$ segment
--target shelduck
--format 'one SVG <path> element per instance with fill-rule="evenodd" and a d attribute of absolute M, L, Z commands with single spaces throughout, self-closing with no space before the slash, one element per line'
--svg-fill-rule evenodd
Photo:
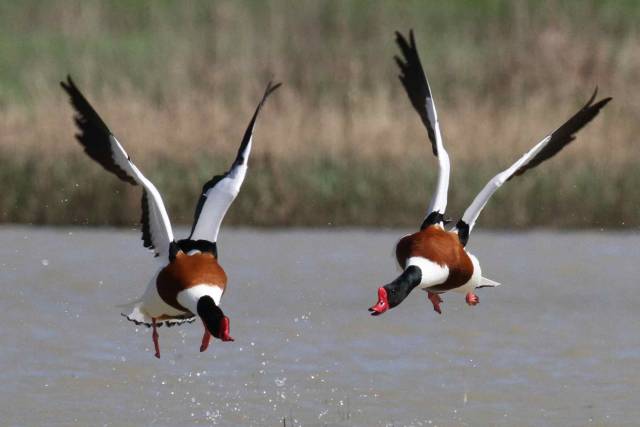
<path fill-rule="evenodd" d="M 156 358 L 160 357 L 157 328 L 163 324 L 169 326 L 195 321 L 197 315 L 203 321 L 204 331 L 200 351 L 205 351 L 210 343 L 211 335 L 223 341 L 234 341 L 230 335 L 229 320 L 220 307 L 221 299 L 226 289 L 227 277 L 218 260 L 217 238 L 223 217 L 239 192 L 247 171 L 247 164 L 252 145 L 254 126 L 261 108 L 269 95 L 281 85 L 269 83 L 246 130 L 235 159 L 229 170 L 222 175 L 215 176 L 205 184 L 195 210 L 194 221 L 188 238 L 175 241 L 171 224 L 161 196 L 157 189 L 136 167 L 119 142 L 77 87 L 70 76 L 61 85 L 69 96 L 72 105 L 76 112 L 75 121 L 79 131 L 75 137 L 83 147 L 86 154 L 110 172 L 129 184 L 143 186 L 141 224 L 143 245 L 154 252 L 160 264 L 141 298 L 125 306 L 126 310 L 122 313 L 129 321 L 151 327 Z"/>
<path fill-rule="evenodd" d="M 402 57 L 394 57 L 400 69 L 399 78 L 406 91 L 411 102 L 424 124 L 439 166 L 436 190 L 431 200 L 419 231 L 401 238 L 396 247 L 396 259 L 403 271 L 399 277 L 378 289 L 378 302 L 368 309 L 372 315 L 379 315 L 401 303 L 415 287 L 426 291 L 435 311 L 441 315 L 442 292 L 453 291 L 465 294 L 466 303 L 471 306 L 478 304 L 479 299 L 475 292 L 477 288 L 498 286 L 500 284 L 483 276 L 478 259 L 464 248 L 480 213 L 494 192 L 513 177 L 519 176 L 555 155 L 575 138 L 575 133 L 591 121 L 612 98 L 606 98 L 594 103 L 597 89 L 583 108 L 532 148 L 512 165 L 489 181 L 476 197 L 455 226 L 449 227 L 449 222 L 445 217 L 450 170 L 450 160 L 443 143 L 437 115 L 431 91 L 419 57 L 413 33 L 409 32 L 409 40 L 396 31 L 396 41 L 402 53 Z"/>

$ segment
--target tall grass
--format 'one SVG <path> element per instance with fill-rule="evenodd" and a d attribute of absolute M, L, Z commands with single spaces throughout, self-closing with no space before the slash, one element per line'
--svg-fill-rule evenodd
<path fill-rule="evenodd" d="M 451 214 L 460 213 L 484 183 L 581 106 L 596 85 L 615 100 L 579 135 L 579 139 L 557 158 L 505 186 L 490 203 L 479 222 L 488 226 L 560 225 L 581 227 L 638 225 L 640 218 L 639 163 L 640 98 L 634 95 L 640 87 L 640 3 L 633 1 L 611 0 L 568 1 L 492 0 L 437 2 L 411 1 L 192 1 L 0 1 L 0 175 L 4 184 L 0 199 L 0 220 L 6 222 L 50 223 L 133 224 L 139 216 L 139 191 L 122 184 L 85 158 L 73 138 L 72 112 L 57 82 L 70 72 L 141 168 L 161 189 L 174 219 L 188 224 L 202 182 L 227 167 L 263 88 L 272 77 L 286 84 L 270 99 L 258 122 L 249 177 L 228 218 L 230 223 L 258 225 L 418 225 L 435 183 L 436 165 L 420 123 L 397 80 L 393 31 L 414 29 L 435 96 L 445 140 L 452 159 Z"/>

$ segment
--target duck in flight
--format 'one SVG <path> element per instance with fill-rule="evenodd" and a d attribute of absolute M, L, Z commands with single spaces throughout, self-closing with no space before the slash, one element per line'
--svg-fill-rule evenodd
<path fill-rule="evenodd" d="M 418 113 L 425 127 L 439 166 L 439 171 L 436 188 L 419 231 L 401 238 L 396 247 L 396 259 L 403 271 L 399 277 L 378 289 L 378 302 L 368 309 L 372 315 L 379 315 L 399 305 L 416 286 L 425 291 L 436 312 L 441 314 L 442 293 L 453 291 L 465 294 L 466 303 L 473 307 L 480 302 L 475 292 L 477 288 L 498 286 L 498 283 L 483 277 L 478 259 L 464 248 L 480 213 L 494 192 L 506 182 L 525 173 L 556 154 L 575 139 L 575 133 L 591 121 L 612 98 L 606 98 L 594 103 L 597 89 L 584 107 L 526 153 L 507 169 L 493 177 L 474 199 L 461 218 L 452 228 L 448 226 L 449 221 L 445 219 L 450 170 L 450 159 L 444 147 L 433 97 L 417 51 L 413 31 L 409 32 L 409 40 L 396 31 L 396 40 L 403 57 L 394 57 L 400 69 L 399 78 L 414 108 Z"/>
<path fill-rule="evenodd" d="M 227 276 L 218 262 L 217 238 L 223 217 L 239 192 L 247 171 L 247 164 L 252 145 L 254 125 L 261 108 L 269 95 L 281 85 L 269 83 L 244 135 L 235 159 L 228 171 L 222 175 L 215 176 L 205 184 L 195 210 L 194 221 L 188 238 L 175 241 L 171 224 L 161 196 L 157 189 L 136 167 L 119 142 L 77 87 L 70 76 L 61 85 L 68 95 L 76 113 L 75 122 L 79 131 L 75 137 L 83 147 L 86 154 L 110 172 L 129 184 L 142 186 L 142 238 L 144 246 L 154 252 L 160 264 L 141 298 L 127 305 L 127 311 L 122 313 L 129 321 L 151 327 L 156 357 L 160 357 L 157 328 L 163 324 L 169 326 L 195 321 L 196 315 L 203 321 L 204 331 L 200 351 L 206 351 L 212 335 L 223 341 L 233 341 L 229 329 L 229 319 L 220 308 L 220 301 L 226 289 Z"/>

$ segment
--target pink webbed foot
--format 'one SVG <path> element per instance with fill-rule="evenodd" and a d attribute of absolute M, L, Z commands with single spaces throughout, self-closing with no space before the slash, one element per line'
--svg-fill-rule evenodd
<path fill-rule="evenodd" d="M 441 310 L 440 305 L 443 301 L 439 295 L 434 293 L 428 292 L 427 298 L 430 300 L 433 305 L 433 309 L 439 314 L 442 314 Z"/>
<path fill-rule="evenodd" d="M 208 347 L 211 339 L 211 334 L 205 326 L 204 328 L 204 332 L 200 349 L 200 352 L 204 352 Z"/>
<path fill-rule="evenodd" d="M 152 337 L 155 349 L 155 356 L 156 358 L 160 358 L 159 340 L 159 336 L 157 330 L 156 319 L 152 317 L 152 329 L 153 327 Z"/>
<path fill-rule="evenodd" d="M 466 302 L 469 306 L 474 306 L 478 304 L 479 302 L 479 297 L 475 294 L 472 292 L 468 292 L 470 293 L 467 293 L 465 298 Z"/>

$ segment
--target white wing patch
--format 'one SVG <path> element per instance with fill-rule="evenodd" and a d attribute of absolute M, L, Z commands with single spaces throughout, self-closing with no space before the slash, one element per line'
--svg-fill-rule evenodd
<path fill-rule="evenodd" d="M 238 194 L 247 172 L 247 165 L 243 164 L 235 167 L 223 178 L 203 194 L 206 199 L 201 212 L 191 234 L 190 239 L 195 240 L 207 240 L 213 242 L 217 241 L 221 223 L 226 213 Z"/>
<path fill-rule="evenodd" d="M 131 161 L 121 145 L 113 135 L 109 136 L 112 144 L 114 156 L 114 160 L 119 167 L 130 174 L 136 182 L 144 187 L 145 195 L 143 198 L 143 203 L 147 203 L 148 218 L 142 218 L 143 234 L 143 240 L 145 240 L 145 246 L 155 250 L 156 255 L 165 258 L 168 256 L 170 244 L 174 238 L 169 217 L 160 194 L 156 187 L 139 170 Z M 144 232 L 148 230 L 148 236 Z M 145 210 L 143 206 L 143 214 Z"/>

